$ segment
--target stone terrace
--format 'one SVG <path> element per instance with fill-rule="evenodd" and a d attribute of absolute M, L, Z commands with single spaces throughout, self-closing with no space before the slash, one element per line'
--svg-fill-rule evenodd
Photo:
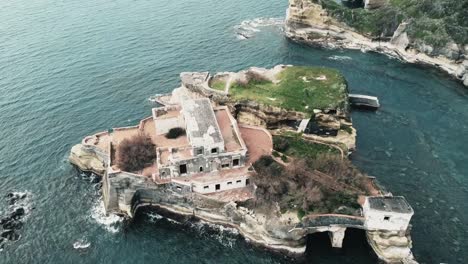
<path fill-rule="evenodd" d="M 219 125 L 224 142 L 226 152 L 232 152 L 236 151 L 241 150 L 245 147 L 242 139 L 238 137 L 232 123 L 237 121 L 230 119 L 227 108 L 216 108 L 215 113 L 216 119 Z"/>
<path fill-rule="evenodd" d="M 240 125 L 239 129 L 242 137 L 247 147 L 249 160 L 248 158 L 248 163 L 253 163 L 259 159 L 263 155 L 271 155 L 273 148 L 273 143 L 271 135 L 264 129 L 250 126 Z"/>

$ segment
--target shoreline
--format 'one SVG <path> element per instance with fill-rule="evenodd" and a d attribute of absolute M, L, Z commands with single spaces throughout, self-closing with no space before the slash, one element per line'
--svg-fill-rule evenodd
<path fill-rule="evenodd" d="M 339 49 L 360 50 L 363 52 L 373 52 L 385 55 L 399 60 L 402 62 L 413 64 L 425 67 L 431 67 L 446 73 L 451 77 L 458 81 L 468 89 L 468 74 L 463 77 L 458 77 L 458 72 L 465 63 L 459 63 L 442 56 L 432 57 L 424 53 L 411 48 L 405 48 L 403 44 L 406 44 L 405 40 L 401 40 L 406 24 L 401 24 L 399 28 L 395 32 L 394 40 L 395 44 L 390 41 L 375 41 L 361 34 L 356 32 L 347 26 L 329 17 L 319 19 L 331 19 L 333 22 L 329 25 L 319 22 L 313 24 L 298 20 L 292 17 L 291 10 L 289 6 L 286 15 L 284 30 L 286 38 L 294 42 L 331 49 Z M 400 46 L 398 42 L 404 42 Z"/>
<path fill-rule="evenodd" d="M 243 238 L 245 242 L 259 248 L 278 254 L 283 254 L 288 257 L 297 258 L 303 257 L 306 251 L 306 244 L 302 247 L 292 247 L 284 245 L 276 245 L 268 243 L 267 241 L 258 239 L 253 236 L 246 230 L 245 230 L 239 225 L 220 219 L 210 219 L 208 215 L 204 216 L 195 213 L 195 209 L 193 212 L 179 210 L 176 208 L 165 205 L 158 204 L 142 203 L 135 208 L 134 214 L 135 216 L 139 208 L 149 208 L 157 213 L 167 219 L 172 219 L 180 222 L 177 218 L 181 219 L 188 217 L 186 220 L 195 219 L 210 224 L 232 228 L 238 231 L 239 236 Z M 128 219 L 133 220 L 133 216 Z"/>

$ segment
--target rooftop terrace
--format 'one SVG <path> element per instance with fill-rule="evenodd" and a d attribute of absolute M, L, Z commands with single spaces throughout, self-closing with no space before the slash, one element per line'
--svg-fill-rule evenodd
<path fill-rule="evenodd" d="M 413 213 L 413 210 L 409 204 L 404 197 L 400 196 L 397 196 L 393 197 L 368 197 L 369 205 L 371 209 L 388 212 L 404 213 L 407 214 Z"/>
<path fill-rule="evenodd" d="M 232 123 L 236 121 L 231 119 L 230 115 L 227 108 L 218 108 L 214 110 L 217 122 L 221 131 L 222 137 L 224 141 L 226 151 L 231 152 L 238 151 L 243 149 L 243 140 L 239 138 Z"/>

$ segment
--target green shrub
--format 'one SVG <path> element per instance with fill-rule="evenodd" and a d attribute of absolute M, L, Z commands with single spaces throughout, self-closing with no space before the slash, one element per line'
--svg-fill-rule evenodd
<path fill-rule="evenodd" d="M 287 151 L 290 145 L 289 144 L 289 140 L 285 137 L 275 136 L 273 139 L 273 148 L 278 151 L 280 152 L 284 152 Z"/>
<path fill-rule="evenodd" d="M 282 155 L 281 158 L 282 161 L 284 162 L 288 162 L 288 157 L 286 155 Z"/>
<path fill-rule="evenodd" d="M 301 220 L 302 220 L 302 219 L 306 214 L 306 212 L 302 209 L 300 208 L 297 212 L 298 219 Z"/>

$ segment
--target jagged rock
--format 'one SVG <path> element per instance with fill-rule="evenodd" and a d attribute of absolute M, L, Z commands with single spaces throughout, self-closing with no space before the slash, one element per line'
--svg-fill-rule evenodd
<path fill-rule="evenodd" d="M 337 118 L 332 115 L 321 113 L 319 113 L 315 115 L 315 120 L 319 126 L 324 127 L 326 127 L 330 129 L 339 130 L 340 128 L 340 122 Z"/>
<path fill-rule="evenodd" d="M 406 31 L 408 23 L 404 22 L 402 22 L 394 33 L 392 38 L 390 42 L 394 45 L 401 49 L 405 50 L 408 46 L 410 43 L 410 39 L 409 41 L 408 35 Z"/>
<path fill-rule="evenodd" d="M 78 144 L 73 146 L 69 157 L 70 162 L 78 166 L 80 170 L 85 171 L 91 171 L 99 175 L 103 175 L 106 169 L 105 162 L 101 156 L 91 146 L 86 146 L 82 144 Z"/>
<path fill-rule="evenodd" d="M 2 227 L 5 229 L 14 230 L 21 229 L 23 227 L 23 223 L 20 221 L 14 220 L 10 220 L 3 224 Z"/>
<path fill-rule="evenodd" d="M 25 213 L 25 209 L 21 207 L 20 207 L 18 208 L 17 208 L 12 212 L 10 216 L 15 219 L 24 215 Z"/>
<path fill-rule="evenodd" d="M 467 71 L 467 70 L 463 64 L 460 64 L 455 73 L 458 78 L 463 78 Z"/>
<path fill-rule="evenodd" d="M 0 238 L 0 252 L 3 250 L 7 241 L 5 238 L 1 237 Z"/>
<path fill-rule="evenodd" d="M 26 198 L 26 193 L 19 193 L 11 192 L 6 195 L 6 198 L 8 198 L 8 204 L 13 205 L 11 204 L 15 204 L 18 200 Z"/>
<path fill-rule="evenodd" d="M 7 239 L 11 241 L 17 241 L 20 237 L 19 233 L 18 235 L 14 230 L 4 230 L 0 235 L 2 237 Z"/>
<path fill-rule="evenodd" d="M 11 217 L 7 216 L 9 217 L 7 217 L 0 219 L 0 225 L 2 225 L 6 223 L 11 220 Z"/>
<path fill-rule="evenodd" d="M 468 86 L 468 72 L 467 74 L 465 74 L 464 78 L 463 81 L 464 79 L 463 83 L 467 88 Z"/>
<path fill-rule="evenodd" d="M 435 48 L 430 45 L 427 44 L 420 41 L 416 41 L 415 44 L 415 48 L 419 51 L 423 53 L 427 54 L 431 56 L 434 56 L 435 54 L 434 49 Z"/>
<path fill-rule="evenodd" d="M 460 57 L 461 53 L 460 49 L 456 43 L 452 42 L 450 42 L 444 47 L 440 49 L 439 54 L 440 55 L 444 56 L 452 60 L 458 60 Z"/>

